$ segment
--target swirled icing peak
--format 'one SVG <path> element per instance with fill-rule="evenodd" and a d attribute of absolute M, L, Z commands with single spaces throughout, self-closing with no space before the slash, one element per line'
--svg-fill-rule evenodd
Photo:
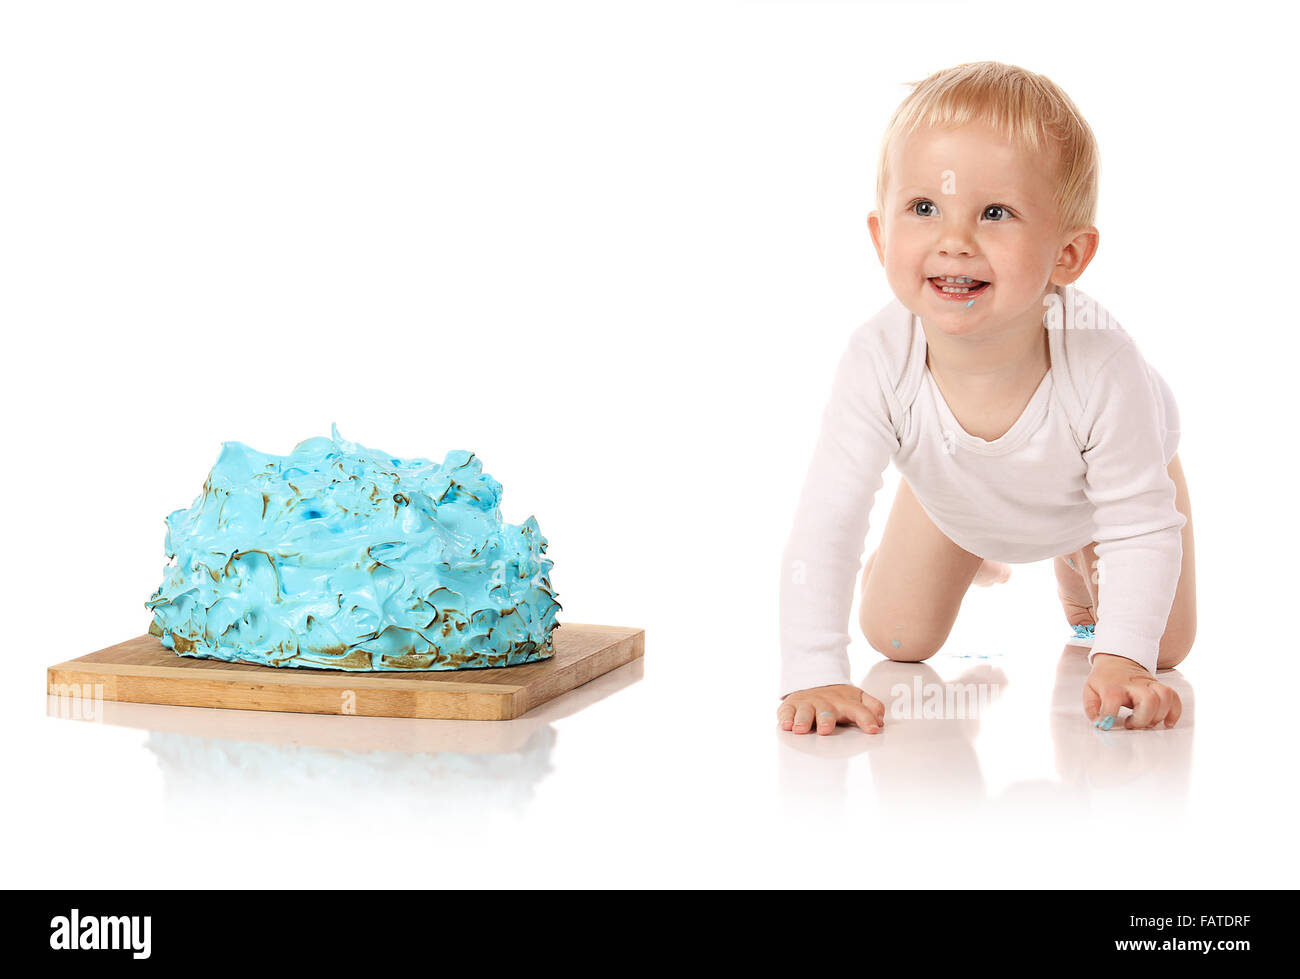
<path fill-rule="evenodd" d="M 550 657 L 558 605 L 548 577 L 554 563 L 543 556 L 548 544 L 533 516 L 519 526 L 502 523 L 499 507 L 502 489 L 472 452 L 451 450 L 440 465 L 424 458 L 404 460 L 342 439 L 334 426 L 330 436 L 304 440 L 287 456 L 266 455 L 238 442 L 226 442 L 196 501 L 167 517 L 166 551 L 169 559 L 162 584 L 146 604 L 155 615 L 149 631 L 180 655 L 269 665 L 362 671 L 439 670 L 516 665 Z"/>

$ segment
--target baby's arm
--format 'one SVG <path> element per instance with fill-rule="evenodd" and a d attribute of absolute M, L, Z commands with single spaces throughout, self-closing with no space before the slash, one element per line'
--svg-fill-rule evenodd
<path fill-rule="evenodd" d="M 1087 464 L 1085 493 L 1096 508 L 1094 533 L 1099 567 L 1093 570 L 1098 596 L 1098 618 L 1090 661 L 1092 671 L 1084 691 L 1084 710 L 1093 720 L 1115 714 L 1120 706 L 1131 706 L 1135 712 L 1130 728 L 1163 721 L 1171 727 L 1181 710 L 1174 692 L 1154 680 L 1159 649 L 1178 585 L 1182 554 L 1181 529 L 1187 520 L 1175 506 L 1176 491 L 1164 457 L 1164 434 L 1145 362 L 1130 339 L 1101 366 L 1084 405 L 1084 459 Z"/>
<path fill-rule="evenodd" d="M 880 324 L 869 324 L 855 332 L 837 370 L 783 556 L 779 606 L 782 665 L 781 693 L 786 699 L 778 713 L 785 729 L 805 733 L 816 715 L 818 733 L 829 733 L 839 720 L 867 727 L 883 725 L 883 706 L 850 684 L 847 629 L 855 579 L 860 567 L 872 503 L 883 482 L 883 473 L 898 445 L 890 411 L 891 383 L 882 367 L 872 332 Z"/>

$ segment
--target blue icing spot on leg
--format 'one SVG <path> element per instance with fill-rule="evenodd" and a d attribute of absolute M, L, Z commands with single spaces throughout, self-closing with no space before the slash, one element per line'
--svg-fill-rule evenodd
<path fill-rule="evenodd" d="M 891 640 L 893 648 L 900 648 L 901 644 L 900 640 L 896 639 Z"/>
<path fill-rule="evenodd" d="M 155 616 L 149 631 L 180 655 L 277 666 L 365 671 L 440 670 L 514 665 L 549 658 L 559 605 L 548 578 L 553 563 L 543 555 L 548 544 L 533 516 L 519 526 L 503 523 L 500 511 L 501 488 L 471 451 L 453 450 L 440 465 L 424 458 L 404 460 L 342 439 L 334 428 L 330 437 L 306 439 L 287 456 L 266 455 L 238 442 L 226 442 L 195 503 L 168 516 L 165 549 L 170 559 L 160 586 L 146 604 Z"/>

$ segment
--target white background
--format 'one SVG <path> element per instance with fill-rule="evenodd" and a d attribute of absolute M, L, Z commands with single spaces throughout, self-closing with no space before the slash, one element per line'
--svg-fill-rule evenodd
<path fill-rule="evenodd" d="M 1286 5 L 893 4 L 860 2 L 46 3 L 0 6 L 0 313 L 4 339 L 5 810 L 0 817 L 5 883 L 30 886 L 675 885 L 826 887 L 1294 885 L 1294 496 L 1295 285 L 1294 14 Z M 951 654 L 1004 656 L 1006 694 L 979 725 L 897 724 L 875 739 L 845 728 L 829 739 L 797 738 L 776 731 L 776 590 L 782 546 L 832 372 L 849 332 L 892 298 L 867 235 L 879 138 L 907 83 L 952 64 L 986 58 L 1018 63 L 1060 82 L 1093 126 L 1102 148 L 1101 251 L 1079 284 L 1116 315 L 1177 394 L 1196 531 L 1201 631 L 1179 681 L 1196 710 L 1176 732 L 1099 735 L 1084 720 L 1063 624 L 1047 565 L 1018 567 L 1008 586 L 973 593 L 935 671 L 963 667 Z M 644 679 L 610 677 L 607 696 L 576 698 L 504 733 L 432 723 L 344 728 L 360 718 L 254 718 L 235 712 L 140 712 L 95 725 L 46 716 L 45 667 L 143 633 L 163 564 L 164 515 L 193 501 L 224 439 L 282 454 L 336 422 L 345 437 L 407 457 L 470 448 L 503 485 L 506 519 L 539 518 L 567 620 L 646 627 Z M 873 548 L 897 482 L 892 470 L 871 517 Z M 882 660 L 859 639 L 852 652 L 857 677 Z M 439 750 L 379 751 L 390 740 Z"/>

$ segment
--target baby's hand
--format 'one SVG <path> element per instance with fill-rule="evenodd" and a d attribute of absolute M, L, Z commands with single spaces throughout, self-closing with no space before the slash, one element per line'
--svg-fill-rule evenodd
<path fill-rule="evenodd" d="M 778 718 L 783 730 L 801 734 L 809 733 L 815 720 L 817 733 L 821 735 L 830 735 L 838 723 L 854 723 L 866 733 L 875 734 L 883 727 L 884 708 L 882 703 L 851 683 L 822 686 L 793 692 L 786 696 L 778 710 Z"/>
<path fill-rule="evenodd" d="M 1083 688 L 1084 713 L 1095 722 L 1101 717 L 1103 727 L 1110 729 L 1103 719 L 1116 716 L 1121 706 L 1131 707 L 1134 713 L 1124 722 L 1127 729 L 1157 728 L 1162 721 L 1165 728 L 1174 727 L 1181 714 L 1181 700 L 1174 690 L 1158 681 L 1143 667 L 1128 658 L 1100 653 L 1094 656 L 1092 668 Z"/>

